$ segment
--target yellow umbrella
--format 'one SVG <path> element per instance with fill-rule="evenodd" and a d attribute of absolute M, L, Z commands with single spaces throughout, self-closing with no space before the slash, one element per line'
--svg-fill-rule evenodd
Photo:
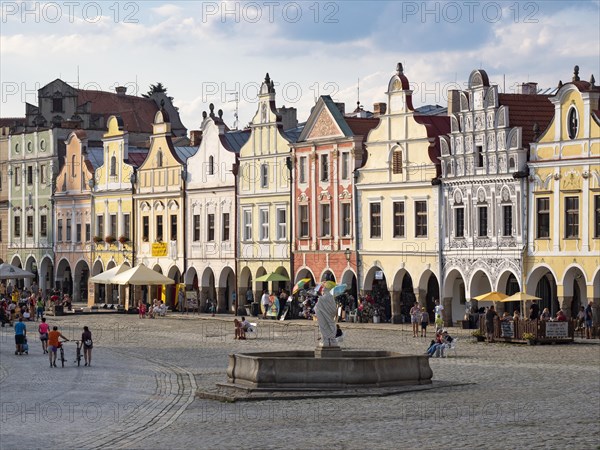
<path fill-rule="evenodd" d="M 524 301 L 541 300 L 541 298 L 522 292 L 518 292 L 518 293 L 512 295 L 500 301 L 503 302 L 520 301 Z"/>
<path fill-rule="evenodd" d="M 502 301 L 508 297 L 508 295 L 495 291 L 493 291 L 473 298 L 476 300 L 479 301 Z"/>

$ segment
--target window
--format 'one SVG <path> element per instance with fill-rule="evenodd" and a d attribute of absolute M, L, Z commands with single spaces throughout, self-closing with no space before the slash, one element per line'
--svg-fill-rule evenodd
<path fill-rule="evenodd" d="M 277 240 L 285 240 L 287 236 L 287 226 L 286 209 L 282 208 L 277 208 Z"/>
<path fill-rule="evenodd" d="M 402 158 L 402 152 L 401 150 L 397 150 L 393 152 L 392 170 L 393 174 L 401 174 L 402 172 L 402 163 L 403 165 Z"/>
<path fill-rule="evenodd" d="M 97 218 L 96 228 L 97 230 L 97 236 L 102 237 L 104 237 L 104 219 L 103 215 L 98 215 Z"/>
<path fill-rule="evenodd" d="M 130 214 L 128 213 L 123 215 L 123 226 L 122 235 L 128 239 L 130 239 Z"/>
<path fill-rule="evenodd" d="M 351 236 L 352 229 L 351 228 L 352 223 L 351 220 L 351 203 L 342 203 L 341 206 L 341 236 L 346 237 Z"/>
<path fill-rule="evenodd" d="M 41 165 L 40 166 L 40 183 L 45 184 L 46 182 L 46 166 L 47 165 L 43 164 Z"/>
<path fill-rule="evenodd" d="M 21 183 L 20 178 L 20 169 L 19 167 L 15 167 L 14 174 L 14 180 L 15 186 L 20 186 Z"/>
<path fill-rule="evenodd" d="M 81 223 L 77 223 L 76 226 L 76 242 L 80 243 L 82 238 L 82 225 Z"/>
<path fill-rule="evenodd" d="M 381 203 L 370 203 L 370 238 L 381 238 Z"/>
<path fill-rule="evenodd" d="M 171 240 L 177 240 L 177 219 L 178 219 L 177 215 L 170 215 L 170 236 Z"/>
<path fill-rule="evenodd" d="M 329 181 L 329 161 L 328 154 L 325 154 L 321 155 L 321 181 Z"/>
<path fill-rule="evenodd" d="M 117 215 L 115 214 L 111 214 L 110 217 L 110 225 L 109 234 L 114 237 L 117 237 Z"/>
<path fill-rule="evenodd" d="M 207 217 L 207 241 L 212 243 L 215 239 L 215 215 L 213 214 L 208 214 Z"/>
<path fill-rule="evenodd" d="M 31 166 L 27 166 L 27 183 L 28 185 L 32 185 L 33 183 L 33 167 Z"/>
<path fill-rule="evenodd" d="M 483 167 L 483 147 L 481 146 L 476 146 L 476 152 L 475 156 L 476 162 L 475 160 L 476 166 L 476 167 L 480 168 Z"/>
<path fill-rule="evenodd" d="M 156 240 L 161 241 L 163 238 L 163 216 L 160 215 L 156 217 Z"/>
<path fill-rule="evenodd" d="M 193 215 L 193 241 L 197 242 L 198 241 L 200 240 L 200 215 Z"/>
<path fill-rule="evenodd" d="M 222 216 L 222 241 L 229 241 L 230 239 L 230 214 L 228 213 L 223 213 Z"/>
<path fill-rule="evenodd" d="M 426 201 L 415 201 L 415 237 L 426 237 L 428 232 L 427 227 L 427 205 Z"/>
<path fill-rule="evenodd" d="M 208 165 L 207 169 L 208 175 L 214 175 L 214 157 L 211 155 L 208 160 Z"/>
<path fill-rule="evenodd" d="M 20 238 L 21 234 L 21 220 L 20 216 L 15 216 L 14 219 L 14 237 Z"/>
<path fill-rule="evenodd" d="M 27 216 L 26 231 L 28 237 L 32 237 L 33 235 L 33 216 Z"/>
<path fill-rule="evenodd" d="M 66 235 L 65 239 L 67 242 L 71 242 L 71 233 L 72 229 L 71 225 L 71 219 L 66 219 Z"/>
<path fill-rule="evenodd" d="M 579 226 L 579 197 L 565 197 L 565 207 L 566 211 L 565 224 L 566 225 L 565 236 L 567 238 L 578 238 L 579 234 L 578 232 Z"/>
<path fill-rule="evenodd" d="M 538 198 L 536 202 L 537 204 L 537 238 L 549 238 L 550 224 L 550 204 L 548 196 L 543 198 Z"/>
<path fill-rule="evenodd" d="M 149 217 L 147 216 L 143 216 L 142 219 L 142 237 L 143 241 L 148 241 L 149 239 Z"/>
<path fill-rule="evenodd" d="M 573 106 L 569 111 L 567 119 L 568 121 L 567 127 L 568 129 L 568 135 L 570 139 L 574 139 L 577 137 L 578 127 L 578 120 L 577 109 Z"/>
<path fill-rule="evenodd" d="M 91 225 L 90 223 L 86 223 L 85 226 L 85 241 L 87 242 L 91 241 Z"/>
<path fill-rule="evenodd" d="M 33 148 L 33 145 L 31 141 L 28 141 L 27 144 L 27 150 L 28 152 L 32 152 Z"/>
<path fill-rule="evenodd" d="M 259 212 L 260 234 L 260 240 L 268 240 L 269 238 L 269 211 L 266 209 L 260 209 Z"/>
<path fill-rule="evenodd" d="M 595 195 L 594 198 L 594 237 L 596 238 L 600 238 L 600 195 Z"/>
<path fill-rule="evenodd" d="M 300 224 L 299 228 L 300 232 L 299 237 L 304 238 L 309 236 L 309 224 L 308 205 L 300 205 L 299 210 Z"/>
<path fill-rule="evenodd" d="M 348 180 L 349 178 L 349 154 L 348 152 L 345 152 L 341 153 L 341 176 L 342 180 Z"/>
<path fill-rule="evenodd" d="M 74 178 L 76 177 L 76 156 L 74 155 L 72 155 L 71 162 L 71 177 Z M 112 161 L 111 162 L 112 164 Z"/>
<path fill-rule="evenodd" d="M 250 241 L 252 238 L 252 214 L 251 210 L 244 210 L 243 213 L 244 232 L 244 236 L 243 236 L 245 241 Z"/>
<path fill-rule="evenodd" d="M 61 98 L 53 98 L 52 107 L 52 112 L 64 112 L 63 109 L 63 99 Z"/>
<path fill-rule="evenodd" d="M 45 237 L 47 237 L 47 215 L 41 215 L 40 218 L 40 236 Z"/>
<path fill-rule="evenodd" d="M 460 237 L 460 238 L 464 237 L 464 220 L 465 212 L 464 207 L 460 207 L 455 209 L 455 237 Z"/>
<path fill-rule="evenodd" d="M 62 242 L 63 238 L 63 221 L 62 219 L 58 219 L 57 224 L 57 242 Z"/>
<path fill-rule="evenodd" d="M 400 238 L 405 237 L 405 208 L 404 202 L 399 201 L 393 203 L 393 238 Z"/>
<path fill-rule="evenodd" d="M 507 237 L 512 236 L 512 205 L 505 205 L 501 208 L 503 209 L 503 236 Z"/>
<path fill-rule="evenodd" d="M 481 237 L 487 237 L 488 233 L 488 217 L 487 213 L 488 211 L 487 207 L 479 207 L 478 210 L 479 217 L 479 221 L 478 236 Z"/>
<path fill-rule="evenodd" d="M 156 159 L 156 166 L 159 167 L 163 167 L 163 156 L 162 151 L 158 151 Z"/>
<path fill-rule="evenodd" d="M 20 151 L 20 147 L 19 143 L 16 143 L 15 146 L 15 153 L 19 153 Z"/>
<path fill-rule="evenodd" d="M 266 164 L 262 164 L 261 167 L 261 188 L 267 188 L 268 186 L 268 165 Z"/>
<path fill-rule="evenodd" d="M 110 176 L 116 176 L 116 158 L 114 155 L 111 157 L 110 164 Z"/>
<path fill-rule="evenodd" d="M 330 204 L 321 204 L 321 237 L 331 236 L 331 223 Z"/>
<path fill-rule="evenodd" d="M 299 183 L 306 183 L 307 181 L 306 173 L 307 167 L 307 157 L 303 156 L 299 158 Z"/>

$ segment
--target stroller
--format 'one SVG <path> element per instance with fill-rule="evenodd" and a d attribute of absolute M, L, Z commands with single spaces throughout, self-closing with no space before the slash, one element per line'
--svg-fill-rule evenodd
<path fill-rule="evenodd" d="M 22 346 L 23 348 L 23 352 L 24 350 L 25 354 L 28 354 L 28 350 L 29 350 L 27 338 L 25 336 L 24 342 Z"/>

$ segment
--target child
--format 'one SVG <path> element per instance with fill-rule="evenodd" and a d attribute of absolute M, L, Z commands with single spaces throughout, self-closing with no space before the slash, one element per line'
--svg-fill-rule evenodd
<path fill-rule="evenodd" d="M 139 309 L 139 318 L 141 319 L 145 318 L 146 312 L 146 307 L 145 303 L 141 302 L 138 309 Z"/>
<path fill-rule="evenodd" d="M 427 312 L 425 307 L 422 308 L 422 309 L 420 322 L 421 320 L 421 337 L 426 337 L 427 331 L 427 326 L 429 322 L 429 316 Z"/>

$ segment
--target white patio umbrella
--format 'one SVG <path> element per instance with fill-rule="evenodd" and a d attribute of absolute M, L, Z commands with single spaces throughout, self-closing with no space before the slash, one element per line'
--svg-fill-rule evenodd
<path fill-rule="evenodd" d="M 2 263 L 0 266 L 0 280 L 15 279 L 33 278 L 36 276 L 32 273 L 12 265 L 8 263 Z"/>
<path fill-rule="evenodd" d="M 142 264 L 137 266 L 120 274 L 113 278 L 112 283 L 122 285 L 130 284 L 133 285 L 168 285 L 176 283 L 170 278 L 149 268 Z"/>
<path fill-rule="evenodd" d="M 89 281 L 98 284 L 113 284 L 112 279 L 116 276 L 130 269 L 130 266 L 124 263 L 121 264 L 101 273 L 90 278 Z"/>

